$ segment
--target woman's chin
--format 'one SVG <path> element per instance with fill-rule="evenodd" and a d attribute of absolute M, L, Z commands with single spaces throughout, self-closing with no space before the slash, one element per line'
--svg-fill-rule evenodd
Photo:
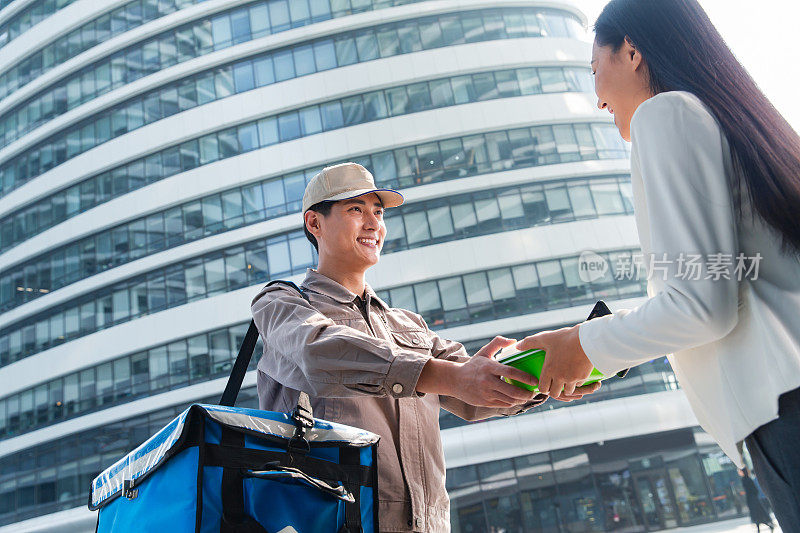
<path fill-rule="evenodd" d="M 631 142 L 630 128 L 630 124 L 626 127 L 621 126 L 617 121 L 616 116 L 615 119 L 615 124 L 620 134 L 624 141 Z"/>

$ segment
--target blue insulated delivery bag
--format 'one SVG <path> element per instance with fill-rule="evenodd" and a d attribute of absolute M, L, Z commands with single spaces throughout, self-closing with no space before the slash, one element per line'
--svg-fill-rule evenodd
<path fill-rule="evenodd" d="M 301 392 L 298 405 L 290 414 L 233 407 L 258 336 L 255 324 L 251 321 L 220 405 L 193 404 L 164 428 L 94 479 L 91 486 L 89 509 L 99 511 L 96 532 L 221 533 L 349 533 L 378 531 L 377 448 L 379 436 L 364 430 L 313 418 L 308 396 Z"/>

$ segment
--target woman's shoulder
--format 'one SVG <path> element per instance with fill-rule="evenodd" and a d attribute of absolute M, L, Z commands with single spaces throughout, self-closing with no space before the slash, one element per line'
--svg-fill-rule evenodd
<path fill-rule="evenodd" d="M 705 105 L 695 94 L 685 91 L 668 91 L 656 95 L 642 103 L 634 114 L 631 124 L 632 136 L 636 136 L 636 131 L 651 130 L 654 126 L 659 132 L 666 133 L 672 132 L 682 136 L 690 136 L 693 130 L 706 134 L 720 132 L 719 122 Z"/>

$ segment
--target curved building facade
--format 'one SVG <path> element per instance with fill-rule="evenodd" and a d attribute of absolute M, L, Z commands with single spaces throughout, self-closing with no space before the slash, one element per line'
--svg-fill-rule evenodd
<path fill-rule="evenodd" d="M 440 335 L 464 342 L 472 352 L 498 333 L 514 338 L 583 321 L 596 300 L 605 299 L 612 309 L 636 305 L 645 295 L 645 281 L 636 272 L 638 241 L 631 200 L 628 151 L 609 117 L 596 109 L 583 14 L 569 3 L 531 0 L 33 0 L 0 1 L 0 517 L 0 531 L 93 531 L 95 518 L 85 507 L 90 479 L 193 402 L 217 402 L 248 323 L 250 299 L 269 278 L 300 281 L 317 256 L 303 234 L 300 203 L 306 182 L 325 165 L 353 160 L 371 169 L 379 185 L 401 189 L 407 204 L 386 214 L 388 233 L 381 262 L 367 279 L 387 303 L 419 312 Z M 698 427 L 665 360 L 641 366 L 578 404 L 547 404 L 519 417 L 467 424 L 444 412 L 441 419 L 454 531 L 648 531 L 712 521 L 746 512 L 733 466 Z M 246 378 L 239 404 L 257 406 L 253 371 Z M 589 261 L 606 266 L 601 276 L 586 276 Z"/>

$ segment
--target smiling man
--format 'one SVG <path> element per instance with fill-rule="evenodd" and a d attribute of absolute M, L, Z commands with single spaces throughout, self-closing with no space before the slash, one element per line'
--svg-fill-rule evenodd
<path fill-rule="evenodd" d="M 467 420 L 521 413 L 547 399 L 501 381 L 502 375 L 533 384 L 533 376 L 493 361 L 492 355 L 515 341 L 498 337 L 470 358 L 461 344 L 438 337 L 417 313 L 387 306 L 365 281 L 365 272 L 378 262 L 386 234 L 383 210 L 403 204 L 403 195 L 393 190 L 376 188 L 372 175 L 361 165 L 347 163 L 326 168 L 309 182 L 302 202 L 306 235 L 319 252 L 318 269 L 309 269 L 301 287 L 305 296 L 280 283 L 265 288 L 253 300 L 251 310 L 264 342 L 264 351 L 258 365 L 258 395 L 261 410 L 289 411 L 296 404 L 300 390 L 309 394 L 316 417 L 369 430 L 382 436 L 378 449 L 379 487 L 379 522 L 381 531 L 449 531 L 449 501 L 445 488 L 445 468 L 438 423 L 440 406 Z M 577 390 L 574 399 L 595 389 Z"/>

